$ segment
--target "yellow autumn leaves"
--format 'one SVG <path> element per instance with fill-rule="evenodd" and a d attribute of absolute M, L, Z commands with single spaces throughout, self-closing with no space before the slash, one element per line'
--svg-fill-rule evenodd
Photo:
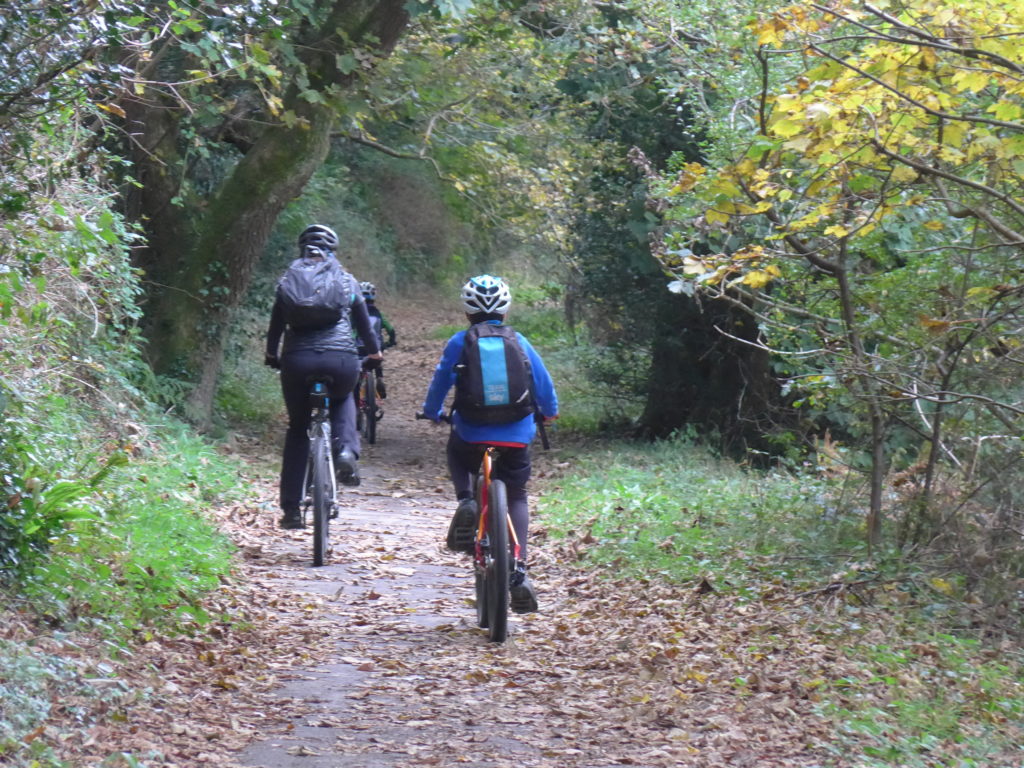
<path fill-rule="evenodd" d="M 936 178 L 962 201 L 996 184 L 995 204 L 1013 198 L 997 184 L 1020 184 L 1024 174 L 1024 67 L 1024 13 L 1018 0 L 909 0 L 865 4 L 851 0 L 839 0 L 826 8 L 803 3 L 789 6 L 759 20 L 751 28 L 767 67 L 783 68 L 800 59 L 810 65 L 780 86 L 762 93 L 764 109 L 751 116 L 760 128 L 745 156 L 715 169 L 691 162 L 682 169 L 667 196 L 698 212 L 704 233 L 730 232 L 734 241 L 748 233 L 770 253 L 781 254 L 780 242 L 795 236 L 817 250 L 839 240 L 864 238 L 910 200 L 941 199 L 933 183 Z M 744 273 L 743 283 L 760 288 L 780 275 L 739 257 L 744 249 L 729 255 L 728 274 Z M 947 225 L 935 216 L 922 225 L 927 230 L 941 232 Z"/>
<path fill-rule="evenodd" d="M 718 285 L 725 282 L 731 285 L 744 285 L 756 289 L 762 289 L 773 280 L 782 276 L 781 268 L 776 264 L 768 261 L 761 246 L 753 245 L 730 254 L 718 254 L 700 257 L 691 254 L 683 259 L 681 271 L 684 276 L 697 279 L 710 285 Z"/>

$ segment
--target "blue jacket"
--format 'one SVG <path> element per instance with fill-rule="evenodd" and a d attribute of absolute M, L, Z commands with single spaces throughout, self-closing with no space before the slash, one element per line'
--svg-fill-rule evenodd
<path fill-rule="evenodd" d="M 533 414 L 510 424 L 482 424 L 465 421 L 458 413 L 453 412 L 452 422 L 456 432 L 464 440 L 471 443 L 494 443 L 514 445 L 526 445 L 531 442 L 537 430 Z M 423 413 L 436 420 L 443 416 L 446 396 L 456 381 L 455 367 L 461 359 L 465 334 L 465 329 L 454 334 L 447 342 L 435 371 L 422 408 Z M 523 335 L 517 332 L 517 338 L 530 361 L 532 372 L 534 396 L 543 416 L 552 418 L 558 415 L 557 397 L 551 377 L 539 355 Z M 488 321 L 499 325 L 497 321 Z"/>

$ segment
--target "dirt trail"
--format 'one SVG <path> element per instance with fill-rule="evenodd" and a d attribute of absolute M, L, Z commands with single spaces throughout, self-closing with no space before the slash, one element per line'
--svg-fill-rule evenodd
<path fill-rule="evenodd" d="M 396 317 L 401 342 L 386 358 L 388 397 L 377 446 L 364 446 L 362 487 L 345 491 L 341 516 L 331 531 L 336 544 L 328 566 L 310 567 L 310 531 L 280 532 L 272 525 L 272 483 L 266 482 L 267 510 L 245 546 L 253 578 L 280 604 L 299 614 L 307 603 L 328 640 L 312 654 L 319 659 L 291 677 L 275 695 L 276 714 L 264 723 L 287 721 L 285 727 L 254 741 L 235 759 L 246 768 L 457 766 L 807 766 L 824 764 L 822 746 L 830 740 L 826 725 L 813 714 L 812 694 L 796 680 L 815 671 L 806 656 L 829 653 L 768 608 L 737 605 L 710 595 L 635 583 L 608 581 L 561 564 L 586 542 L 557 546 L 537 530 L 532 566 L 542 608 L 538 614 L 512 618 L 509 641 L 492 645 L 475 625 L 469 559 L 446 551 L 442 544 L 452 506 L 444 465 L 444 429 L 413 420 L 441 347 L 424 312 Z M 755 684 L 739 688 L 734 682 L 744 674 Z M 758 636 L 767 626 L 771 640 Z M 751 649 L 750 640 L 769 645 Z"/>
<path fill-rule="evenodd" d="M 253 570 L 265 584 L 276 584 L 281 593 L 314 594 L 327 600 L 326 619 L 336 624 L 331 660 L 298 676 L 279 691 L 284 703 L 304 711 L 284 733 L 255 742 L 237 758 L 240 765 L 273 767 L 306 766 L 485 765 L 520 764 L 542 756 L 539 748 L 515 737 L 522 715 L 508 709 L 511 703 L 503 693 L 512 677 L 499 673 L 497 687 L 474 670 L 518 653 L 517 642 L 532 619 L 513 619 L 512 640 L 503 648 L 489 643 L 473 621 L 471 572 L 468 558 L 448 553 L 441 544 L 453 504 L 443 465 L 444 429 L 413 419 L 442 342 L 425 340 L 421 330 L 409 326 L 413 318 L 403 318 L 399 347 L 388 351 L 385 378 L 389 391 L 377 444 L 363 446 L 361 487 L 344 491 L 341 514 L 332 529 L 333 551 L 325 568 L 310 567 L 310 532 L 276 532 L 253 559 Z"/>

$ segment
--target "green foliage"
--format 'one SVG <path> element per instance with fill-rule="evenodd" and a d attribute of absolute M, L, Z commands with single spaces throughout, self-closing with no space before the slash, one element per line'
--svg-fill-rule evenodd
<path fill-rule="evenodd" d="M 275 421 L 281 413 L 283 407 L 278 376 L 263 365 L 263 345 L 256 343 L 245 349 L 250 354 L 240 354 L 226 362 L 218 389 L 216 404 L 217 414 L 230 425 L 265 426 Z"/>
<path fill-rule="evenodd" d="M 75 467 L 77 442 L 72 438 L 85 425 L 69 414 L 67 401 L 57 397 L 36 401 L 37 406 L 55 413 L 54 418 L 28 419 L 10 412 L 0 422 L 0 434 L 3 444 L 0 462 L 7 512 L 0 519 L 0 577 L 5 582 L 22 575 L 40 558 L 47 555 L 50 545 L 66 532 L 75 521 L 93 518 L 102 513 L 94 498 L 109 471 L 127 460 L 121 452 L 113 452 L 87 476 L 82 476 L 80 468 Z"/>
<path fill-rule="evenodd" d="M 201 511 L 237 492 L 240 486 L 232 468 L 195 437 L 178 428 L 163 428 L 148 435 L 146 441 L 109 443 L 96 430 L 92 415 L 53 393 L 21 405 L 3 419 L 4 440 L 0 460 L 8 511 L 0 520 L 0 564 L 5 585 L 31 600 L 36 610 L 58 624 L 93 623 L 118 639 L 140 625 L 153 622 L 184 622 L 204 618 L 197 604 L 230 569 L 230 548 Z M 16 414 L 22 406 L 33 413 L 30 420 Z"/>
<path fill-rule="evenodd" d="M 154 620 L 192 621 L 201 596 L 227 572 L 230 549 L 200 512 L 232 482 L 219 476 L 224 464 L 194 438 L 167 427 L 142 426 L 157 421 L 145 400 L 156 384 L 139 351 L 139 274 L 129 265 L 128 250 L 136 238 L 113 208 L 113 200 L 92 182 L 71 175 L 59 186 L 25 195 L 33 218 L 17 217 L 0 221 L 0 320 L 5 342 L 0 354 L 0 494 L 6 513 L 0 517 L 0 573 L 7 593 L 29 599 L 56 624 L 96 621 L 112 636 L 122 638 L 133 628 Z M 47 146 L 73 154 L 74 136 L 58 124 L 49 133 Z M 171 461 L 156 455 L 165 449 Z"/>
<path fill-rule="evenodd" d="M 279 375 L 263 364 L 266 332 L 269 320 L 271 303 L 274 293 L 273 284 L 261 275 L 252 294 L 252 300 L 236 312 L 225 352 L 225 364 L 219 381 L 216 399 L 216 413 L 224 427 L 263 428 L 276 423 L 283 409 Z"/>
<path fill-rule="evenodd" d="M 555 428 L 581 434 L 609 436 L 634 433 L 644 406 L 646 374 L 649 364 L 646 350 L 627 346 L 603 347 L 590 341 L 587 333 L 579 332 L 573 335 L 564 332 L 543 349 L 545 362 L 556 384 L 561 413 Z"/>
<path fill-rule="evenodd" d="M 425 163 L 392 158 L 370 150 L 338 145 L 319 172 L 311 179 L 302 196 L 291 204 L 282 215 L 261 268 L 266 274 L 257 279 L 254 290 L 264 292 L 271 276 L 275 280 L 289 258 L 293 257 L 295 240 L 303 228 L 313 221 L 327 224 L 337 231 L 341 242 L 339 257 L 345 267 L 360 279 L 374 282 L 380 289 L 407 291 L 440 284 L 452 268 L 458 250 L 470 250 L 471 235 L 447 205 L 442 183 Z"/>
<path fill-rule="evenodd" d="M 243 486 L 234 467 L 183 428 L 167 425 L 145 443 L 125 447 L 135 458 L 114 470 L 99 500 L 102 505 L 94 517 L 76 519 L 52 546 L 48 559 L 38 562 L 22 586 L 38 612 L 63 625 L 85 622 L 119 638 L 142 626 L 156 623 L 184 625 L 208 619 L 199 602 L 230 572 L 232 547 L 204 514 L 211 506 L 239 497 Z"/>
<path fill-rule="evenodd" d="M 1006 7 L 944 0 L 901 0 L 881 9 L 852 2 L 822 7 L 798 4 L 758 16 L 746 32 L 738 29 L 729 52 L 707 47 L 707 61 L 721 63 L 725 54 L 752 76 L 715 92 L 724 99 L 701 100 L 708 89 L 702 74 L 692 82 L 691 105 L 706 115 L 710 141 L 699 161 L 678 154 L 653 188 L 667 223 L 654 249 L 680 293 L 731 303 L 757 323 L 757 342 L 777 352 L 775 372 L 784 378 L 790 401 L 810 422 L 850 445 L 853 466 L 873 472 L 869 536 L 877 541 L 883 514 L 880 487 L 891 470 L 924 469 L 919 490 L 902 501 L 902 542 L 950 541 L 949 520 L 958 520 L 962 508 L 1001 480 L 1009 461 L 983 468 L 968 457 L 964 447 L 994 441 L 1005 458 L 1019 449 L 1021 400 L 1019 347 L 1024 343 L 1024 305 L 1014 250 L 1024 211 L 1016 202 L 1024 177 L 1015 160 L 1021 126 L 1018 92 L 1020 18 Z M 991 548 L 965 519 L 959 546 Z M 1017 518 L 1012 504 L 998 503 L 1003 519 Z M 960 26 L 984 46 L 966 45 Z M 993 62 L 979 72 L 977 57 Z"/>

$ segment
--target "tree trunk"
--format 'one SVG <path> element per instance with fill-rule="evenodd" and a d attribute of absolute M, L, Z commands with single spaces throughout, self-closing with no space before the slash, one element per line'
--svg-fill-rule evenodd
<path fill-rule="evenodd" d="M 869 551 L 873 552 L 881 543 L 882 529 L 882 506 L 884 479 L 888 471 L 888 454 L 885 447 L 887 435 L 886 417 L 881 405 L 879 385 L 870 375 L 870 363 L 856 318 L 854 299 L 846 266 L 846 240 L 842 241 L 839 259 L 833 275 L 837 282 L 840 306 L 846 339 L 853 363 L 853 375 L 868 410 L 871 433 L 870 477 L 870 501 L 866 523 Z"/>
<path fill-rule="evenodd" d="M 224 338 L 233 312 L 249 287 L 252 273 L 281 210 L 299 193 L 326 157 L 335 115 L 334 107 L 325 102 L 312 104 L 295 87 L 284 103 L 299 119 L 290 127 L 279 123 L 262 131 L 205 207 L 193 206 L 186 215 L 183 209 L 170 204 L 184 171 L 175 153 L 177 116 L 155 116 L 156 109 L 139 106 L 147 114 L 140 161 L 150 180 L 160 180 L 151 195 L 145 186 L 136 199 L 136 211 L 145 222 L 151 246 L 143 259 L 151 291 L 145 310 L 150 362 L 156 372 L 188 379 L 196 383 L 187 403 L 187 415 L 203 427 L 210 424 L 214 394 L 223 358 Z M 390 54 L 410 20 L 403 0 L 338 0 L 320 30 L 308 30 L 304 44 L 309 90 L 320 92 L 348 85 L 352 78 L 337 69 L 336 54 L 361 48 L 381 58 Z M 191 221 L 188 232 L 181 222 Z"/>
<path fill-rule="evenodd" d="M 176 348 L 168 344 L 165 351 L 178 358 L 189 350 L 198 350 L 192 366 L 198 371 L 198 381 L 189 398 L 187 413 L 201 428 L 209 427 L 216 386 L 223 360 L 224 339 L 233 312 L 248 288 L 254 268 L 277 218 L 289 201 L 298 195 L 327 154 L 333 117 L 330 108 L 309 106 L 309 127 L 274 128 L 246 155 L 226 182 L 204 218 L 204 228 L 187 271 L 180 276 L 187 289 L 177 296 L 185 303 L 201 292 L 205 283 L 212 283 L 220 289 L 212 295 L 208 291 L 206 305 L 199 309 L 204 322 L 201 328 L 187 322 L 175 339 L 189 346 Z M 189 339 L 188 331 L 195 332 L 195 337 Z"/>
<path fill-rule="evenodd" d="M 676 314 L 662 317 L 658 327 L 677 329 L 675 333 L 659 333 L 653 344 L 646 403 L 641 420 L 641 430 L 646 436 L 662 438 L 687 425 L 692 425 L 705 435 L 717 434 L 724 451 L 745 456 L 750 449 L 767 452 L 773 449 L 766 438 L 779 426 L 779 388 L 771 373 L 769 353 L 725 336 L 718 329 L 726 330 L 734 336 L 753 342 L 758 336 L 757 322 L 744 312 L 721 301 L 707 301 L 700 306 L 689 298 L 681 296 L 669 304 Z"/>

